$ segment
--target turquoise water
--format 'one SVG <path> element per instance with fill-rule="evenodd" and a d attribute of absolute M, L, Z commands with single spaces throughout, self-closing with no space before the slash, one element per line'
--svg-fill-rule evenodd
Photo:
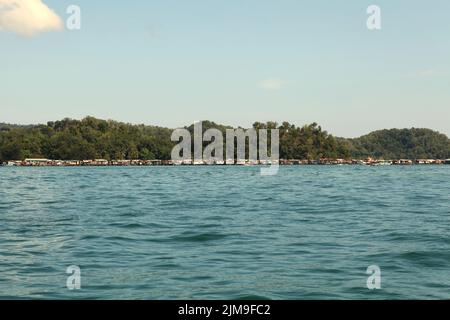
<path fill-rule="evenodd" d="M 350 166 L 297 166 L 280 168 L 278 176 L 261 177 L 257 167 L 141 167 L 71 168 L 0 168 L 0 299 L 16 298 L 75 299 L 233 299 L 258 298 L 281 299 L 450 299 L 450 166 L 376 167 Z M 67 290 L 66 285 L 66 267 L 77 264 L 81 269 L 81 290 Z M 368 290 L 366 268 L 371 265 L 379 265 L 382 275 L 381 290 Z"/>

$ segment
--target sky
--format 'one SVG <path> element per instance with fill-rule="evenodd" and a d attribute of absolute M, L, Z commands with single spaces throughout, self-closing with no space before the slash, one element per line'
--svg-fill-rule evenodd
<path fill-rule="evenodd" d="M 334 0 L 154 0 L 150 1 L 34 0 L 0 0 L 0 122 L 27 124 L 42 123 L 67 117 L 79 119 L 89 115 L 105 119 L 165 126 L 173 128 L 189 125 L 199 120 L 211 120 L 222 124 L 247 127 L 256 121 L 288 121 L 297 125 L 316 122 L 336 136 L 354 137 L 385 128 L 427 127 L 450 135 L 450 0 Z M 377 5 L 381 10 L 381 30 L 368 30 L 366 23 L 369 16 L 366 11 L 369 5 Z M 65 23 L 70 15 L 66 11 L 71 4 L 81 8 L 81 30 L 68 30 Z"/>

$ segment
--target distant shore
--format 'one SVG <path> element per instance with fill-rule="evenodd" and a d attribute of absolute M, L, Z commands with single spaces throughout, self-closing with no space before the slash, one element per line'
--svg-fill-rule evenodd
<path fill-rule="evenodd" d="M 244 165 L 248 166 L 267 165 L 281 165 L 285 166 L 296 165 L 361 165 L 378 166 L 401 165 L 405 166 L 410 165 L 450 165 L 450 159 L 407 159 L 385 160 L 368 158 L 363 160 L 355 159 L 331 159 L 325 158 L 316 160 L 282 159 L 274 161 L 244 160 L 238 160 L 216 161 L 212 163 L 201 160 L 186 160 L 182 161 L 162 160 L 108 160 L 104 159 L 84 160 L 62 160 L 40 159 L 30 159 L 10 161 L 4 162 L 0 164 L 2 166 L 40 167 L 62 167 L 97 166 L 190 166 L 213 165 Z"/>
<path fill-rule="evenodd" d="M 256 122 L 249 128 L 238 128 L 209 121 L 200 121 L 183 128 L 168 128 L 156 126 L 136 125 L 110 120 L 104 120 L 90 117 L 79 120 L 66 118 L 59 121 L 50 121 L 46 124 L 25 126 L 4 124 L 0 123 L 0 163 L 4 162 L 22 165 L 23 160 L 29 158 L 43 158 L 52 159 L 50 165 L 94 165 L 92 159 L 108 159 L 107 165 L 129 165 L 118 160 L 121 159 L 135 159 L 137 165 L 157 165 L 159 160 L 149 161 L 145 159 L 161 159 L 161 164 L 170 165 L 169 159 L 173 159 L 172 152 L 181 142 L 180 137 L 172 136 L 176 131 L 185 130 L 183 134 L 191 137 L 191 147 L 195 147 L 196 136 L 195 131 L 200 132 L 197 123 L 201 123 L 202 138 L 211 130 L 223 138 L 224 155 L 219 157 L 222 160 L 247 157 L 244 155 L 225 155 L 227 131 L 234 130 L 234 134 L 243 131 L 247 135 L 251 135 L 253 130 L 260 132 L 278 130 L 279 136 L 279 152 L 276 159 L 284 159 L 285 164 L 352 164 L 362 161 L 376 165 L 376 161 L 364 161 L 370 157 L 377 159 L 391 160 L 390 163 L 408 164 L 409 159 L 415 163 L 417 159 L 425 159 L 426 164 L 430 158 L 432 164 L 438 164 L 444 159 L 450 159 L 450 139 L 444 134 L 426 128 L 394 129 L 378 130 L 357 138 L 346 138 L 333 136 L 316 123 L 307 124 L 300 126 L 286 122 L 279 124 L 270 120 L 266 123 Z M 202 146 L 214 146 L 210 140 L 204 139 Z M 190 155 L 187 159 L 202 158 L 197 155 Z M 76 161 L 90 158 L 91 163 Z M 235 139 L 235 154 L 239 140 Z M 267 146 L 272 145 L 272 139 L 268 139 Z M 250 145 L 250 141 L 244 143 Z"/>

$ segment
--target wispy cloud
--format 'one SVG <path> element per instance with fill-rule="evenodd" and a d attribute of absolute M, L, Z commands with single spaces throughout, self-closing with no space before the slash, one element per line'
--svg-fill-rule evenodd
<path fill-rule="evenodd" d="M 436 71 L 432 69 L 429 69 L 425 70 L 418 71 L 420 72 L 418 73 L 420 76 L 427 77 L 436 75 Z"/>
<path fill-rule="evenodd" d="M 9 31 L 26 36 L 33 36 L 41 32 L 53 31 L 62 29 L 63 23 L 59 16 L 56 13 L 40 0 L 0 0 L 0 31 Z"/>
<path fill-rule="evenodd" d="M 446 75 L 445 72 L 433 69 L 424 69 L 426 70 L 422 70 L 417 73 L 419 77 L 433 77 Z"/>
<path fill-rule="evenodd" d="M 269 79 L 265 79 L 259 82 L 258 86 L 261 88 L 265 90 L 272 91 L 277 91 L 283 88 L 286 84 L 287 83 L 283 80 L 278 78 L 267 78 Z"/>

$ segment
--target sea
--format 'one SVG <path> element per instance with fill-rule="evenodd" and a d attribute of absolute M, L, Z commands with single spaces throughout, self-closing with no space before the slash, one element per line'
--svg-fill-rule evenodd
<path fill-rule="evenodd" d="M 450 299 L 450 166 L 438 166 L 282 166 L 275 176 L 262 176 L 259 167 L 234 166 L 112 167 L 0 167 L 0 299 L 137 299 L 142 300 L 179 299 L 292 299 Z"/>

